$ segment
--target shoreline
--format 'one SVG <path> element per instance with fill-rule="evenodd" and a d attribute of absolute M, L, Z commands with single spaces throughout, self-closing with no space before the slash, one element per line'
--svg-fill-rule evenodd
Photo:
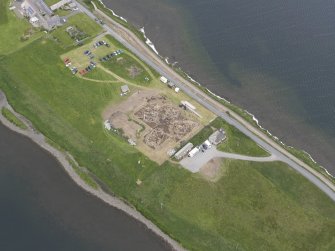
<path fill-rule="evenodd" d="M 96 197 L 111 206 L 125 213 L 139 222 L 143 224 L 151 231 L 158 236 L 172 248 L 172 250 L 179 251 L 187 251 L 178 242 L 174 240 L 148 219 L 144 217 L 141 213 L 121 199 L 111 195 L 102 190 L 100 186 L 96 189 L 93 188 L 86 183 L 73 168 L 67 158 L 74 159 L 69 153 L 62 152 L 51 145 L 46 141 L 46 137 L 35 129 L 30 121 L 22 115 L 17 113 L 8 102 L 6 96 L 2 90 L 0 90 L 0 110 L 4 107 L 8 109 L 29 128 L 24 130 L 16 126 L 9 121 L 0 113 L 0 122 L 5 126 L 11 130 L 30 139 L 33 142 L 47 152 L 58 161 L 72 181 L 86 192 Z"/>
<path fill-rule="evenodd" d="M 272 133 L 267 129 L 263 127 L 256 116 L 245 109 L 241 109 L 248 114 L 257 125 L 258 128 L 265 132 L 269 137 L 283 146 L 301 151 L 306 154 L 311 161 L 317 165 L 327 173 L 327 175 L 334 179 L 335 175 L 331 174 L 328 170 L 328 169 L 323 166 L 314 159 L 311 154 L 304 150 L 305 149 L 296 148 L 292 146 L 288 145 L 282 141 L 278 140 L 280 139 Z M 172 64 L 168 62 L 168 59 L 163 57 L 159 52 L 159 51 L 154 43 L 146 36 L 145 31 L 144 32 L 145 27 L 142 27 L 139 31 L 141 32 L 146 40 L 145 44 L 159 57 L 168 65 L 171 67 L 173 66 Z M 179 66 L 179 70 L 184 74 L 185 74 L 189 81 L 198 86 L 206 89 L 209 93 L 217 98 L 226 102 L 232 105 L 233 105 L 231 102 L 224 98 L 218 95 L 214 92 L 209 89 L 193 78 L 187 73 Z M 106 10 L 110 11 L 115 17 L 120 19 L 129 23 L 125 18 L 121 16 L 116 14 L 115 11 L 110 8 L 109 8 L 104 4 L 103 0 L 98 0 L 103 6 Z M 92 0 L 91 3 L 95 6 L 94 2 Z"/>

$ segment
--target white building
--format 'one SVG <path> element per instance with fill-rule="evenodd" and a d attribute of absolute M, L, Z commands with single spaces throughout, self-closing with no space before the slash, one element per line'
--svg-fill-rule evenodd
<path fill-rule="evenodd" d="M 211 148 L 212 145 L 209 140 L 206 140 L 203 144 L 204 148 L 207 149 Z"/>
<path fill-rule="evenodd" d="M 198 152 L 199 154 L 200 149 L 197 147 L 196 147 L 192 149 L 188 154 L 189 157 L 194 157 Z"/>
<path fill-rule="evenodd" d="M 34 25 L 38 24 L 39 20 L 38 18 L 34 16 L 35 17 L 31 17 L 29 21 L 30 23 Z"/>

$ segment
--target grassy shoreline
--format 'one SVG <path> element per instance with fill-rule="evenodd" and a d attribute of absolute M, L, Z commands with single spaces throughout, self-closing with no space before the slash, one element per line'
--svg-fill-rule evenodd
<path fill-rule="evenodd" d="M 27 129 L 27 126 L 19 119 L 7 108 L 3 107 L 1 110 L 2 115 L 9 121 L 15 125 L 16 126 L 24 130 Z"/>
<path fill-rule="evenodd" d="M 122 83 L 97 83 L 75 77 L 65 68 L 60 56 L 68 51 L 46 38 L 42 38 L 0 59 L 0 87 L 5 91 L 9 101 L 18 112 L 28 118 L 40 132 L 65 151 L 70 153 L 80 166 L 84 166 L 95 175 L 116 195 L 129 203 L 172 237 L 191 250 L 234 250 L 238 245 L 241 249 L 274 250 L 299 249 L 312 250 L 317 248 L 326 250 L 335 246 L 335 224 L 334 205 L 330 199 L 306 179 L 281 163 L 253 163 L 227 160 L 224 164 L 227 171 L 219 181 L 212 183 L 203 179 L 197 174 L 192 174 L 174 163 L 168 161 L 160 166 L 115 135 L 107 134 L 102 125 L 101 113 L 111 102 L 120 102 L 119 87 Z M 136 184 L 137 178 L 143 182 L 140 186 Z M 25 58 L 32 59 L 28 65 Z"/>

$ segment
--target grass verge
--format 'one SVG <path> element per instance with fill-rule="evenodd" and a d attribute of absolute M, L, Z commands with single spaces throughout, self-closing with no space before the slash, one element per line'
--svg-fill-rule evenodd
<path fill-rule="evenodd" d="M 20 128 L 25 130 L 26 128 L 27 130 L 27 126 L 20 120 L 8 109 L 4 107 L 3 107 L 1 111 L 2 115 L 9 121 L 13 124 Z"/>

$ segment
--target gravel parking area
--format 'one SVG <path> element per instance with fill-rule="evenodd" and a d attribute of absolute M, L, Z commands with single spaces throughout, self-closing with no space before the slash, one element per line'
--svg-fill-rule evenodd
<path fill-rule="evenodd" d="M 217 150 L 215 146 L 212 146 L 211 148 L 203 152 L 200 151 L 200 152 L 193 157 L 185 157 L 180 163 L 182 166 L 188 170 L 193 173 L 198 173 L 201 168 L 202 167 L 211 160 L 215 158 L 225 158 L 241 160 L 249 161 L 264 162 L 270 162 L 278 160 L 278 158 L 274 155 L 272 155 L 268 157 L 254 157 L 236 154 L 223 152 Z"/>

